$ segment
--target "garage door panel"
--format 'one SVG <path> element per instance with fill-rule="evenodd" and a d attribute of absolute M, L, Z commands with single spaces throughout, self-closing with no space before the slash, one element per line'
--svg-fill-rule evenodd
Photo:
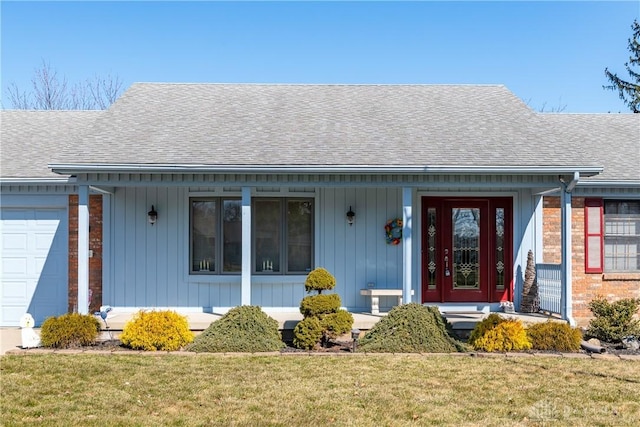
<path fill-rule="evenodd" d="M 2 287 L 0 294 L 0 326 L 17 326 L 22 315 L 27 312 L 32 313 L 38 325 L 47 317 L 61 314 L 67 311 L 68 237 L 66 209 L 57 209 L 43 208 L 25 209 L 3 208 L 1 225 L 2 243 L 1 277 Z"/>
<path fill-rule="evenodd" d="M 3 302 L 9 305 L 15 305 L 20 304 L 24 305 L 24 302 L 28 295 L 33 292 L 33 285 L 29 286 L 29 281 L 23 280 L 5 280 L 3 279 L 0 292 Z"/>
<path fill-rule="evenodd" d="M 4 231 L 2 241 L 2 246 L 3 250 L 19 251 L 18 250 L 26 251 L 28 247 L 28 242 L 27 235 L 24 233 L 8 232 L 5 228 Z"/>
<path fill-rule="evenodd" d="M 25 257 L 3 257 L 2 262 L 2 273 L 3 277 L 8 279 L 18 277 L 28 277 L 28 259 Z"/>

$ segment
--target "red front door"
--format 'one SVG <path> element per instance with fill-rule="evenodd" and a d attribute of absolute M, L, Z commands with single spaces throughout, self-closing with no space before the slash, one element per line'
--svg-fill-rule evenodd
<path fill-rule="evenodd" d="M 512 275 L 511 222 L 512 198 L 453 198 L 423 197 L 422 238 L 422 302 L 493 302 L 507 299 Z"/>

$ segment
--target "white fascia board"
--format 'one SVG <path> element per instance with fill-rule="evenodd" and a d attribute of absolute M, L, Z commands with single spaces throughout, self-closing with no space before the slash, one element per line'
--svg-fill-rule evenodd
<path fill-rule="evenodd" d="M 577 185 L 579 187 L 616 188 L 633 188 L 635 187 L 640 188 L 640 180 L 604 180 L 600 181 L 596 180 L 590 180 L 586 181 L 579 181 Z"/>
<path fill-rule="evenodd" d="M 593 176 L 602 172 L 603 168 L 595 166 L 477 166 L 443 165 L 426 166 L 422 165 L 333 165 L 329 166 L 315 165 L 215 165 L 191 164 L 48 164 L 54 173 L 67 174 L 112 172 L 121 173 L 221 173 L 298 173 L 329 174 L 343 173 L 354 174 L 402 174 L 406 173 L 417 174 L 509 174 L 533 175 L 570 174 L 578 173 L 583 177 Z"/>
<path fill-rule="evenodd" d="M 21 177 L 19 178 L 0 178 L 0 184 L 13 185 L 47 185 L 58 184 L 56 185 L 65 184 L 75 184 L 77 180 L 73 177 L 45 178 L 37 178 Z"/>

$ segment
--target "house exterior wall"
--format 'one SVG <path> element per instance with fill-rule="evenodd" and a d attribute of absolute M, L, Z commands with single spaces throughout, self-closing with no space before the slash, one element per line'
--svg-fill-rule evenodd
<path fill-rule="evenodd" d="M 93 252 L 89 259 L 89 312 L 97 312 L 102 304 L 103 236 L 103 203 L 101 195 L 89 195 L 89 250 Z M 69 253 L 68 276 L 68 310 L 72 312 L 77 311 L 78 299 L 78 195 L 70 195 L 68 202 L 69 226 L 68 247 Z"/>
<path fill-rule="evenodd" d="M 591 300 L 598 296 L 602 296 L 612 301 L 625 298 L 640 298 L 640 274 L 590 273 L 585 273 L 585 241 L 584 237 L 585 217 L 584 211 L 585 197 L 574 197 L 572 199 L 572 227 L 571 231 L 573 252 L 572 257 L 573 268 L 572 269 L 573 285 L 572 304 L 574 317 L 579 326 L 586 326 L 592 317 L 588 305 Z M 544 245 L 544 258 L 542 262 L 549 263 L 559 263 L 561 246 L 560 235 L 560 198 L 545 196 L 543 205 L 544 225 L 543 237 Z"/>
<path fill-rule="evenodd" d="M 210 309 L 232 307 L 240 304 L 240 275 L 188 275 L 189 240 L 189 197 L 196 195 L 239 195 L 233 188 L 225 192 L 220 188 L 202 187 L 131 187 L 117 188 L 110 201 L 109 253 L 108 282 L 104 284 L 103 304 L 121 307 L 173 307 Z M 316 200 L 315 266 L 321 266 L 329 270 L 337 279 L 336 293 L 340 294 L 344 306 L 355 310 L 368 308 L 368 303 L 359 291 L 372 281 L 378 287 L 400 288 L 402 277 L 402 247 L 385 244 L 384 225 L 388 219 L 400 217 L 402 213 L 401 189 L 395 188 L 324 188 L 305 192 Z M 304 276 L 269 276 L 253 275 L 252 280 L 251 304 L 275 308 L 297 308 L 304 295 Z M 146 214 L 152 203 L 158 212 L 158 222 L 153 226 L 148 224 Z M 277 188 L 254 190 L 254 197 L 266 196 L 273 197 Z M 356 213 L 356 222 L 352 227 L 346 224 L 346 213 L 351 206 Z M 381 307 L 390 307 L 398 302 L 392 298 L 381 300 Z"/>
<path fill-rule="evenodd" d="M 105 266 L 102 303 L 121 308 L 159 307 L 201 310 L 225 309 L 241 304 L 241 275 L 189 275 L 189 196 L 240 196 L 241 187 L 199 186 L 138 186 L 116 187 L 113 194 L 107 197 L 106 207 Z M 402 188 L 397 186 L 381 187 L 352 187 L 346 186 L 293 188 L 273 186 L 269 187 L 252 187 L 252 197 L 281 197 L 293 194 L 315 198 L 315 266 L 328 269 L 338 279 L 335 291 L 340 295 L 344 306 L 353 311 L 368 311 L 370 301 L 359 292 L 373 282 L 376 288 L 401 288 L 403 277 L 403 247 L 386 244 L 384 226 L 388 220 L 402 217 Z M 413 190 L 413 238 L 412 273 L 413 301 L 421 302 L 421 259 L 420 246 L 421 196 L 426 195 L 461 197 L 514 197 L 513 237 L 514 295 L 517 300 L 525 268 L 527 251 L 535 245 L 534 202 L 530 188 L 510 189 L 490 188 L 486 191 L 470 188 L 445 191 L 429 191 L 426 187 Z M 251 304 L 278 310 L 295 310 L 304 296 L 304 275 L 252 275 L 251 280 Z M 152 204 L 158 211 L 158 222 L 152 226 L 147 222 L 147 213 Z M 380 298 L 381 310 L 389 309 L 397 303 L 397 297 Z M 356 213 L 355 222 L 351 227 L 347 224 L 346 213 L 350 208 Z"/>

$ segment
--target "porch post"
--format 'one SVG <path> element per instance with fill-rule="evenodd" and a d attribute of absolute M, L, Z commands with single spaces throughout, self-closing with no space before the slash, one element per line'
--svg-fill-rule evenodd
<path fill-rule="evenodd" d="M 402 238 L 403 260 L 403 303 L 406 304 L 410 303 L 412 299 L 411 295 L 412 285 L 412 200 L 412 188 L 408 187 L 403 187 L 402 199 L 403 201 L 403 217 Z"/>
<path fill-rule="evenodd" d="M 89 310 L 89 217 L 89 186 L 85 185 L 80 185 L 78 189 L 78 228 L 77 257 L 78 261 L 77 282 L 77 312 L 81 314 L 88 314 Z"/>
<path fill-rule="evenodd" d="M 561 287 L 561 315 L 563 319 L 569 321 L 572 325 L 576 325 L 572 313 L 572 303 L 571 299 L 572 293 L 572 243 L 571 239 L 572 221 L 572 210 L 571 206 L 572 200 L 572 196 L 570 190 L 563 184 L 561 192 Z"/>
<path fill-rule="evenodd" d="M 251 256 L 252 252 L 251 243 L 251 187 L 242 187 L 242 261 L 241 284 L 241 305 L 251 305 Z"/>

